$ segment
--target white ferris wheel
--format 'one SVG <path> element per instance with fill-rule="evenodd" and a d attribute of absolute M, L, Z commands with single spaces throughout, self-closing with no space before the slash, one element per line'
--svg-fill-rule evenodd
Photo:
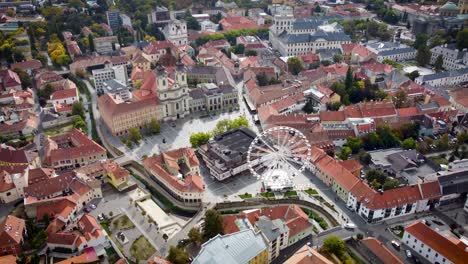
<path fill-rule="evenodd" d="M 290 127 L 280 126 L 267 129 L 262 132 L 254 139 L 249 147 L 247 154 L 247 162 L 250 171 L 257 179 L 261 179 L 267 189 L 276 190 L 280 190 L 293 187 L 292 179 L 305 169 L 307 161 L 311 158 L 311 145 L 305 136 L 298 130 Z"/>

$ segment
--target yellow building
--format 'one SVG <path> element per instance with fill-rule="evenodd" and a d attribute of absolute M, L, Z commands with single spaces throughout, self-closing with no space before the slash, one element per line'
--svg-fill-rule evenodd
<path fill-rule="evenodd" d="M 121 191 L 135 184 L 130 180 L 130 175 L 129 171 L 112 161 L 107 161 L 102 164 L 106 173 L 106 177 L 108 182 L 115 188 L 120 191 Z"/>

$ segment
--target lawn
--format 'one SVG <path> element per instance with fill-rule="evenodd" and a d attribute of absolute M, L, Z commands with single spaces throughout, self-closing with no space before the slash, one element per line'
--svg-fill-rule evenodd
<path fill-rule="evenodd" d="M 73 129 L 73 125 L 71 124 L 67 124 L 60 126 L 49 129 L 46 129 L 44 132 L 45 134 L 50 136 L 64 133 L 69 132 Z"/>
<path fill-rule="evenodd" d="M 149 242 L 144 236 L 140 236 L 139 238 L 135 240 L 130 249 L 130 252 L 132 256 L 136 258 L 138 263 L 141 260 L 146 260 L 150 258 L 156 251 L 156 250 Z"/>
<path fill-rule="evenodd" d="M 318 194 L 317 190 L 309 188 L 310 189 L 305 190 L 306 193 L 310 195 L 317 195 Z"/>
<path fill-rule="evenodd" d="M 100 222 L 100 223 L 102 227 L 107 233 L 110 237 L 111 233 L 111 232 L 109 228 L 109 220 L 106 219 Z"/>
<path fill-rule="evenodd" d="M 289 197 L 295 197 L 297 196 L 297 192 L 295 191 L 290 190 L 285 192 L 284 191 L 284 196 Z"/>
<path fill-rule="evenodd" d="M 327 222 L 315 212 L 307 208 L 301 207 L 301 208 L 304 212 L 305 213 L 315 220 L 323 230 L 325 230 L 329 228 Z"/>
<path fill-rule="evenodd" d="M 244 193 L 246 194 L 237 195 L 242 199 L 245 199 L 252 198 L 252 194 L 248 193 Z"/>
<path fill-rule="evenodd" d="M 131 220 L 129 219 L 127 215 L 123 215 L 117 219 L 113 222 L 113 226 L 115 229 L 122 230 L 131 229 L 135 227 L 135 226 Z"/>
<path fill-rule="evenodd" d="M 260 194 L 262 196 L 266 198 L 274 198 L 275 196 L 273 192 L 264 192 Z"/>
<path fill-rule="evenodd" d="M 428 158 L 430 159 L 434 162 L 440 165 L 447 165 L 449 163 L 447 159 L 439 156 L 432 156 Z"/>

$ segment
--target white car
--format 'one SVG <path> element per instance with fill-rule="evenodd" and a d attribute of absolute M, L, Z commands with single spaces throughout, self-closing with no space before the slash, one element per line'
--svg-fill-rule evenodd
<path fill-rule="evenodd" d="M 90 204 L 90 208 L 94 210 L 95 208 L 96 210 L 96 205 L 94 204 Z"/>
<path fill-rule="evenodd" d="M 344 228 L 349 229 L 355 229 L 356 227 L 356 225 L 352 223 L 346 223 L 344 226 Z"/>
<path fill-rule="evenodd" d="M 412 257 L 411 251 L 410 250 L 406 250 L 405 252 L 407 257 L 410 258 Z"/>

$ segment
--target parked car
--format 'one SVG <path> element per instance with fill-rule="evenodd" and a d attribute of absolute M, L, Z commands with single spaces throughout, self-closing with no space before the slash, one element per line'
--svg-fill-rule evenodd
<path fill-rule="evenodd" d="M 91 212 L 91 209 L 87 207 L 86 207 L 82 210 L 87 213 Z"/>
<path fill-rule="evenodd" d="M 391 243 L 394 248 L 398 250 L 400 250 L 400 245 L 397 241 L 393 240 L 392 239 Z"/>
<path fill-rule="evenodd" d="M 413 257 L 412 256 L 411 251 L 409 250 L 404 251 L 406 252 L 406 256 L 409 258 Z"/>
<path fill-rule="evenodd" d="M 92 209 L 96 209 L 96 205 L 94 204 L 90 204 L 90 208 Z"/>
<path fill-rule="evenodd" d="M 101 214 L 100 213 L 97 217 L 98 221 L 103 221 L 104 219 L 103 215 Z"/>
<path fill-rule="evenodd" d="M 344 228 L 353 230 L 354 229 L 356 228 L 356 225 L 352 223 L 346 223 L 344 226 Z"/>

